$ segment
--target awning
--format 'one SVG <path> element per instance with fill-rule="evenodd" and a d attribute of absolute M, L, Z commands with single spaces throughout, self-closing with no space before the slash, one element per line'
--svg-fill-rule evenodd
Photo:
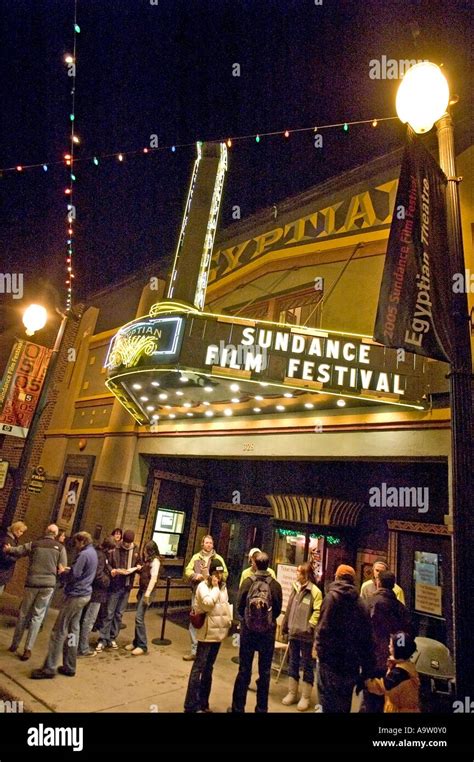
<path fill-rule="evenodd" d="M 265 495 L 271 506 L 275 519 L 301 523 L 331 526 L 346 526 L 351 527 L 356 526 L 363 504 L 334 498 L 279 494 L 281 495 Z"/>

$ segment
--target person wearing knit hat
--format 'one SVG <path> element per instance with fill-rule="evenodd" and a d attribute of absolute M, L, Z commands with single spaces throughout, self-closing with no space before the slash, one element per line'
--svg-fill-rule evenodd
<path fill-rule="evenodd" d="M 354 582 L 356 574 L 354 568 L 346 564 L 342 564 L 337 567 L 336 571 L 335 578 L 338 579 L 342 578 L 347 579 L 352 582 Z"/>
<path fill-rule="evenodd" d="M 111 553 L 109 561 L 111 569 L 111 583 L 109 588 L 106 613 L 99 634 L 99 639 L 95 650 L 99 653 L 108 647 L 118 649 L 116 639 L 121 628 L 122 617 L 127 605 L 136 572 L 141 570 L 142 566 L 137 547 L 134 543 L 135 535 L 134 530 L 128 529 L 123 532 L 122 541 Z"/>
<path fill-rule="evenodd" d="M 322 604 L 319 621 L 316 629 L 313 655 L 317 655 L 319 666 L 317 674 L 318 693 L 323 713 L 350 713 L 353 690 L 359 678 L 366 679 L 373 676 L 375 664 L 374 646 L 370 618 L 367 608 L 359 596 L 355 583 L 355 570 L 347 564 L 340 564 L 337 569 L 334 582 L 330 585 Z"/>

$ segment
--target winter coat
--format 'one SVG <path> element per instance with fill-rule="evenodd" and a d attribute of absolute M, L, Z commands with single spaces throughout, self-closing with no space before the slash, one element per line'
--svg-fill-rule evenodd
<path fill-rule="evenodd" d="M 219 561 L 222 565 L 224 570 L 223 577 L 224 582 L 227 580 L 228 572 L 224 559 L 213 550 L 209 556 L 204 556 L 201 551 L 193 555 L 188 564 L 185 570 L 185 576 L 192 584 L 194 591 L 201 581 L 195 580 L 196 576 L 202 575 L 206 580 L 209 574 L 209 566 L 212 559 Z"/>
<path fill-rule="evenodd" d="M 67 564 L 67 555 L 64 546 L 52 536 L 47 536 L 34 541 L 10 549 L 15 558 L 29 556 L 30 559 L 25 586 L 29 588 L 54 588 L 57 581 L 59 564 L 66 568 Z"/>
<path fill-rule="evenodd" d="M 376 666 L 382 676 L 385 672 L 389 649 L 390 634 L 400 631 L 407 632 L 413 636 L 411 617 L 405 606 L 398 600 L 392 590 L 381 588 L 369 599 L 368 606 L 375 645 Z"/>
<path fill-rule="evenodd" d="M 388 670 L 386 674 L 383 678 L 377 678 L 368 680 L 366 684 L 367 689 L 372 693 L 384 696 L 384 713 L 394 713 L 409 712 L 420 713 L 419 693 L 420 681 L 415 665 L 409 661 L 400 660 L 396 662 Z"/>
<path fill-rule="evenodd" d="M 239 588 L 240 588 L 245 580 L 253 575 L 255 572 L 252 567 L 253 566 L 250 566 L 243 571 L 240 578 L 239 584 Z M 276 579 L 276 575 L 273 569 L 269 567 L 267 569 L 267 573 L 271 575 L 274 579 Z"/>
<path fill-rule="evenodd" d="M 373 580 L 368 580 L 363 583 L 360 590 L 360 595 L 364 602 L 368 603 L 372 595 L 376 594 L 377 588 L 375 581 Z M 397 599 L 403 604 L 405 604 L 405 598 L 404 593 L 401 587 L 395 584 L 393 588 L 393 591 Z"/>
<path fill-rule="evenodd" d="M 245 631 L 245 613 L 247 597 L 254 580 L 252 576 L 259 577 L 268 577 L 269 581 L 270 590 L 272 598 L 272 618 L 276 628 L 276 620 L 280 614 L 282 609 L 282 589 L 280 583 L 269 575 L 268 571 L 258 571 L 253 575 L 244 580 L 243 584 L 239 589 L 239 593 L 237 605 L 238 613 L 242 620 L 242 630 Z"/>
<path fill-rule="evenodd" d="M 220 642 L 224 640 L 227 635 L 232 622 L 228 600 L 228 596 L 227 589 L 225 585 L 213 587 L 209 586 L 206 580 L 199 582 L 196 592 L 194 607 L 196 611 L 205 612 L 206 614 L 204 625 L 200 628 L 196 630 L 198 640 L 206 642 Z"/>
<path fill-rule="evenodd" d="M 148 597 L 151 595 L 155 588 L 158 578 L 160 566 L 160 561 L 158 557 L 154 557 L 153 559 L 148 559 L 145 561 L 139 574 L 139 591 L 144 595 Z"/>
<path fill-rule="evenodd" d="M 111 577 L 110 568 L 108 560 L 108 554 L 101 548 L 96 548 L 98 563 L 95 578 L 93 582 L 92 589 L 91 602 L 100 603 L 105 603 L 107 600 L 109 590 L 111 582 Z"/>
<path fill-rule="evenodd" d="M 88 544 L 80 550 L 67 576 L 67 580 L 64 589 L 65 595 L 69 597 L 83 597 L 90 596 L 92 592 L 92 587 L 96 574 L 98 562 L 98 558 L 96 550 L 92 544 Z"/>
<path fill-rule="evenodd" d="M 139 553 L 137 548 L 134 544 L 130 549 L 125 549 L 121 543 L 111 553 L 109 560 L 111 567 L 117 569 L 130 569 L 136 566 L 139 562 Z M 117 575 L 112 577 L 110 588 L 111 593 L 124 590 L 124 589 L 131 590 L 135 576 L 135 572 L 127 575 Z"/>
<path fill-rule="evenodd" d="M 308 642 L 312 642 L 314 638 L 315 629 L 319 619 L 321 606 L 323 598 L 320 589 L 314 584 L 305 585 L 301 590 L 299 583 L 295 582 L 292 586 L 292 590 L 288 602 L 286 611 L 282 625 L 282 633 L 289 636 L 290 639 L 296 639 Z"/>
<path fill-rule="evenodd" d="M 13 575 L 16 561 L 16 557 L 4 551 L 3 546 L 8 543 L 13 548 L 18 546 L 19 541 L 9 530 L 0 532 L 0 586 L 5 585 L 8 583 Z"/>
<path fill-rule="evenodd" d="M 365 676 L 371 676 L 375 665 L 373 640 L 369 614 L 354 585 L 343 579 L 338 579 L 329 586 L 327 594 L 322 603 L 319 621 L 316 631 L 315 642 L 319 661 L 327 666 L 339 675 L 356 678 L 361 667 Z"/>

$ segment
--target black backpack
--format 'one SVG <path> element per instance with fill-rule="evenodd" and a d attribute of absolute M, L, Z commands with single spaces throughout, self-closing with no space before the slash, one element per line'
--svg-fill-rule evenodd
<path fill-rule="evenodd" d="M 250 632 L 259 633 L 266 633 L 272 630 L 273 626 L 272 607 L 272 595 L 270 586 L 271 576 L 256 576 L 255 574 L 251 576 L 252 583 L 247 594 L 244 617 L 244 621 L 247 628 Z"/>

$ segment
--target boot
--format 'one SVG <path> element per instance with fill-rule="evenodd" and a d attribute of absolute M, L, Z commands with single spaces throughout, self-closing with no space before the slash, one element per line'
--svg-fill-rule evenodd
<path fill-rule="evenodd" d="M 299 681 L 289 676 L 289 684 L 288 691 L 287 695 L 283 698 L 281 703 L 286 706 L 288 706 L 296 703 L 297 701 L 298 687 Z"/>
<path fill-rule="evenodd" d="M 302 687 L 302 695 L 298 703 L 297 707 L 298 711 L 307 711 L 310 706 L 310 701 L 312 689 L 313 686 L 309 683 L 303 682 Z"/>

